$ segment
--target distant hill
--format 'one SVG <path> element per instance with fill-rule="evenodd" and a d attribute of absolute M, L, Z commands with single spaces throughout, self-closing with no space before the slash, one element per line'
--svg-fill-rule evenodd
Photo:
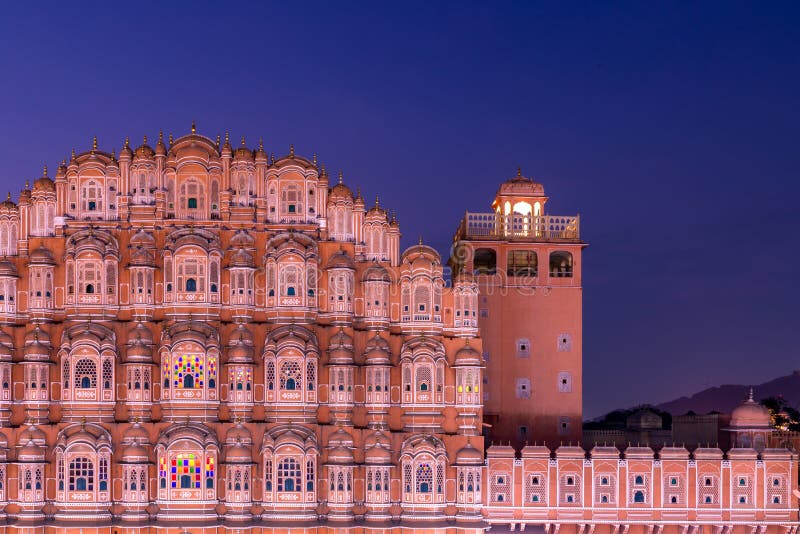
<path fill-rule="evenodd" d="M 714 411 L 729 413 L 747 397 L 750 387 L 754 389 L 754 398 L 758 400 L 770 397 L 783 397 L 788 404 L 796 408 L 800 405 L 800 370 L 789 375 L 780 377 L 758 385 L 724 385 L 703 390 L 689 397 L 683 397 L 654 406 L 673 415 L 681 415 L 691 411 L 700 414 L 704 414 Z"/>

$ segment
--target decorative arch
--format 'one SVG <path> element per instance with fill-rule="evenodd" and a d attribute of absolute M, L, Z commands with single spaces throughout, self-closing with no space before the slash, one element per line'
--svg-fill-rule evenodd
<path fill-rule="evenodd" d="M 302 326 L 290 325 L 272 330 L 267 336 L 264 349 L 266 398 L 267 402 L 288 403 L 317 403 L 317 388 L 319 357 L 318 341 L 314 333 Z"/>
<path fill-rule="evenodd" d="M 319 449 L 315 434 L 306 427 L 289 424 L 277 426 L 267 431 L 264 436 L 261 449 L 262 460 L 264 469 L 264 495 L 263 499 L 265 503 L 303 503 L 316 505 L 317 499 L 316 474 Z"/>
<path fill-rule="evenodd" d="M 59 433 L 54 450 L 56 461 L 56 497 L 57 505 L 66 506 L 79 503 L 111 504 L 111 465 L 112 447 L 110 434 L 100 426 L 95 424 L 74 424 L 64 429 Z"/>
<path fill-rule="evenodd" d="M 170 426 L 159 435 L 155 449 L 158 465 L 158 488 L 157 492 L 159 501 L 215 501 L 220 447 L 213 430 L 199 423 L 185 423 Z"/>
<path fill-rule="evenodd" d="M 414 435 L 405 440 L 401 448 L 400 459 L 403 471 L 402 488 L 403 502 L 411 504 L 443 504 L 445 497 L 445 471 L 447 464 L 447 453 L 443 443 L 440 439 L 432 435 Z"/>

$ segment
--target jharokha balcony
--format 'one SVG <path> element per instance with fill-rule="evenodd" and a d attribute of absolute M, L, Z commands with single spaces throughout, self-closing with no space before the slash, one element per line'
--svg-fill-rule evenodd
<path fill-rule="evenodd" d="M 514 214 L 504 215 L 500 213 L 482 213 L 466 212 L 457 230 L 454 240 L 474 239 L 535 241 L 544 242 L 573 242 L 580 241 L 580 216 L 538 215 L 540 216 Z"/>

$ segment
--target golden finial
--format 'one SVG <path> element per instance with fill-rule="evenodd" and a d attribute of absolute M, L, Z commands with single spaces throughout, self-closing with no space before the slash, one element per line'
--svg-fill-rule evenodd
<path fill-rule="evenodd" d="M 317 163 L 317 155 L 315 152 L 313 155 L 313 163 L 316 167 Z"/>
<path fill-rule="evenodd" d="M 521 173 L 521 167 L 518 167 L 517 172 L 517 177 L 521 177 L 522 176 Z"/>
<path fill-rule="evenodd" d="M 338 183 L 341 184 L 343 183 L 343 172 L 340 170 L 338 174 Z"/>
<path fill-rule="evenodd" d="M 97 137 L 95 136 L 93 137 L 92 146 L 92 152 L 96 151 L 97 149 L 98 144 L 97 143 Z"/>
<path fill-rule="evenodd" d="M 30 187 L 29 180 L 26 179 L 25 186 L 25 190 L 29 190 Z"/>
<path fill-rule="evenodd" d="M 76 159 L 76 155 L 75 150 L 76 149 L 72 148 L 71 153 L 71 161 L 74 161 Z"/>
<path fill-rule="evenodd" d="M 147 143 L 147 137 L 145 134 L 143 137 L 143 145 L 146 145 Z"/>
<path fill-rule="evenodd" d="M 423 245 L 423 240 L 422 235 L 419 236 L 418 245 Z"/>
<path fill-rule="evenodd" d="M 48 173 L 47 167 L 46 163 L 43 167 L 43 177 L 47 177 Z"/>
<path fill-rule="evenodd" d="M 112 161 L 116 161 L 116 158 L 115 149 L 112 149 L 111 158 Z"/>
<path fill-rule="evenodd" d="M 221 137 L 218 133 L 216 137 L 216 141 L 215 143 L 217 147 L 218 148 L 219 148 L 221 140 Z"/>
<path fill-rule="evenodd" d="M 127 135 L 125 138 L 124 144 L 124 148 L 128 148 L 129 146 L 129 138 Z"/>
<path fill-rule="evenodd" d="M 191 133 L 194 134 L 196 133 L 196 124 L 194 120 L 192 122 L 191 129 Z"/>
<path fill-rule="evenodd" d="M 229 144 L 229 132 L 226 131 L 225 138 L 225 144 Z"/>
<path fill-rule="evenodd" d="M 159 133 L 158 142 L 161 143 L 163 143 L 163 130 L 161 129 L 160 128 Z"/>
<path fill-rule="evenodd" d="M 244 134 L 241 139 L 241 146 L 244 147 L 246 146 L 246 142 Z"/>
<path fill-rule="evenodd" d="M 173 144 L 173 136 L 171 132 L 168 136 L 168 139 L 170 146 Z"/>
<path fill-rule="evenodd" d="M 290 151 L 289 155 L 290 157 L 294 157 L 294 148 L 293 144 L 290 144 Z"/>
<path fill-rule="evenodd" d="M 361 190 L 359 185 L 357 188 L 357 199 L 361 199 Z"/>
<path fill-rule="evenodd" d="M 375 206 L 377 209 L 379 206 L 379 197 L 376 193 Z"/>
<path fill-rule="evenodd" d="M 327 172 L 325 164 L 323 163 L 321 167 L 321 172 L 323 176 L 327 176 Z"/>
<path fill-rule="evenodd" d="M 259 152 L 263 152 L 264 151 L 263 142 L 263 138 L 260 138 L 259 141 Z"/>
<path fill-rule="evenodd" d="M 271 153 L 270 158 L 271 164 L 274 164 L 275 162 L 275 157 L 274 153 Z"/>
<path fill-rule="evenodd" d="M 8 191 L 7 196 L 7 200 L 11 200 L 11 195 L 10 191 Z"/>

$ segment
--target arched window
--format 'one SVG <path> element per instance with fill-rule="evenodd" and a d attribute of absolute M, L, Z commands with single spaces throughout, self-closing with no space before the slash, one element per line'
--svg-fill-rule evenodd
<path fill-rule="evenodd" d="M 428 462 L 417 465 L 416 474 L 416 489 L 418 493 L 429 493 L 432 491 L 433 481 L 433 470 Z"/>
<path fill-rule="evenodd" d="M 197 281 L 193 278 L 188 278 L 186 281 L 186 291 L 189 292 L 196 292 L 197 290 Z"/>
<path fill-rule="evenodd" d="M 641 491 L 636 491 L 634 494 L 634 503 L 644 503 L 645 501 L 645 497 L 643 492 Z"/>
<path fill-rule="evenodd" d="M 94 491 L 94 465 L 92 461 L 85 457 L 73 458 L 69 465 L 68 480 L 68 485 L 69 491 Z"/>
<path fill-rule="evenodd" d="M 193 197 L 189 197 L 187 203 L 187 208 L 190 209 L 197 209 L 198 207 L 198 202 L 197 198 Z"/>

